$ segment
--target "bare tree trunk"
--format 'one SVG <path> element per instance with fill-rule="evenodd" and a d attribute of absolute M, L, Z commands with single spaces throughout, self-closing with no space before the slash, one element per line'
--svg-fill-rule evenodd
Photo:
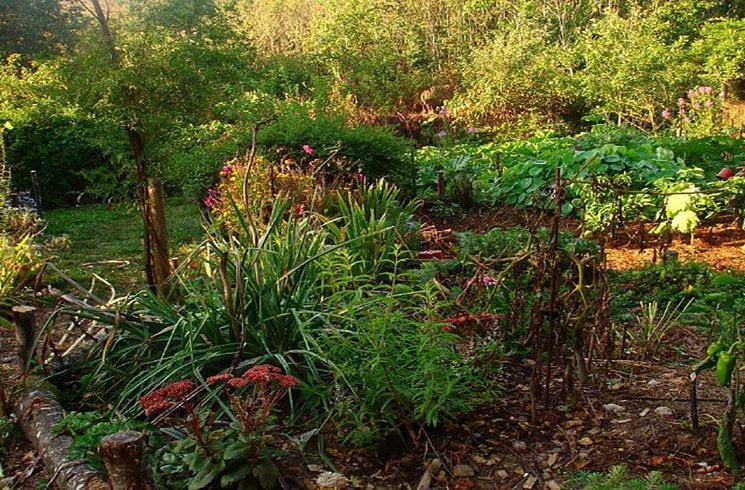
<path fill-rule="evenodd" d="M 145 269 L 148 285 L 159 294 L 164 294 L 163 284 L 170 274 L 170 266 L 157 270 L 160 257 L 168 257 L 167 240 L 159 240 L 158 230 L 154 225 L 155 216 L 165 224 L 165 207 L 163 199 L 153 200 L 149 198 L 148 185 L 148 172 L 145 151 L 145 144 L 146 138 L 144 132 L 129 120 L 124 126 L 129 141 L 136 168 L 137 189 L 143 217 L 145 260 Z M 112 32 L 111 32 L 107 17 L 101 6 L 99 0 L 90 0 L 93 7 L 92 13 L 100 26 L 104 42 L 116 67 L 121 67 L 121 61 Z M 130 106 L 134 104 L 134 95 L 129 87 L 121 87 L 125 105 Z M 78 0 L 84 7 L 90 11 L 83 0 Z"/>

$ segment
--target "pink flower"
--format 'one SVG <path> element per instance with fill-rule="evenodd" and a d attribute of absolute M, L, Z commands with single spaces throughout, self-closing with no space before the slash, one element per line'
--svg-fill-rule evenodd
<path fill-rule="evenodd" d="M 365 178 L 365 177 L 364 173 L 360 170 L 359 170 L 356 175 L 357 180 L 359 183 L 363 183 Z"/>
<path fill-rule="evenodd" d="M 441 138 L 444 138 L 447 134 L 448 133 L 444 130 L 441 130 L 441 131 L 437 133 L 437 136 Z"/>
<path fill-rule="evenodd" d="M 670 116 L 671 115 L 669 110 L 668 109 L 664 109 L 661 113 L 661 114 L 664 119 L 668 119 Z"/>
<path fill-rule="evenodd" d="M 235 169 L 234 165 L 232 165 L 228 164 L 230 165 L 225 165 L 222 169 L 222 173 L 225 174 L 229 174 Z"/>
<path fill-rule="evenodd" d="M 678 99 L 678 104 L 679 106 L 683 106 L 686 102 L 686 100 L 682 97 Z"/>
<path fill-rule="evenodd" d="M 695 109 L 699 109 L 701 108 L 701 104 L 697 102 L 698 103 L 693 104 L 693 108 Z"/>
<path fill-rule="evenodd" d="M 499 284 L 498 280 L 488 275 L 483 275 L 482 278 L 482 283 L 487 286 L 494 286 Z"/>
<path fill-rule="evenodd" d="M 705 106 L 708 107 L 714 106 L 712 105 L 714 104 L 713 100 L 709 99 L 708 98 L 705 102 Z"/>
<path fill-rule="evenodd" d="M 470 128 L 468 128 L 467 133 L 469 134 L 473 134 L 477 132 L 477 129 L 472 127 Z"/>
<path fill-rule="evenodd" d="M 691 121 L 691 119 L 687 116 L 683 118 L 683 121 L 686 123 L 690 123 Z"/>
<path fill-rule="evenodd" d="M 314 149 L 310 146 L 306 144 L 302 146 L 303 151 L 309 155 L 314 153 Z"/>
<path fill-rule="evenodd" d="M 444 107 L 439 111 L 439 115 L 444 116 L 446 116 L 450 114 L 450 110 Z"/>
<path fill-rule="evenodd" d="M 290 165 L 294 164 L 294 160 L 291 158 L 289 157 L 284 160 L 284 162 L 285 164 Z M 312 152 L 312 149 L 311 150 Z"/>
<path fill-rule="evenodd" d="M 704 94 L 711 94 L 713 91 L 713 87 L 709 86 L 702 86 L 704 87 L 699 87 L 699 91 Z"/>
<path fill-rule="evenodd" d="M 696 95 L 696 91 L 694 90 L 689 90 L 687 94 L 689 99 L 693 99 Z"/>
<path fill-rule="evenodd" d="M 211 209 L 215 208 L 219 203 L 219 194 L 217 190 L 213 188 L 211 188 L 207 191 L 207 195 L 203 201 L 206 206 Z"/>
<path fill-rule="evenodd" d="M 684 109 L 681 109 L 680 112 L 681 115 L 686 115 L 687 113 L 688 112 Z"/>

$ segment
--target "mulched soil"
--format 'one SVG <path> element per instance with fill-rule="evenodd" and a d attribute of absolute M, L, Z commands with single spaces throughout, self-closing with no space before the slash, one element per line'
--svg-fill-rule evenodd
<path fill-rule="evenodd" d="M 732 270 L 745 273 L 745 232 L 733 216 L 722 216 L 711 222 L 704 223 L 695 231 L 693 247 L 688 236 L 676 234 L 668 248 L 677 253 L 679 260 L 686 261 L 691 260 L 708 264 L 716 270 Z M 494 209 L 481 209 L 461 215 L 438 218 L 423 213 L 419 217 L 426 226 L 433 227 L 441 240 L 450 244 L 454 242 L 452 233 L 468 231 L 483 233 L 495 228 L 527 227 L 536 225 L 551 226 L 551 216 L 547 213 L 503 207 Z M 654 224 L 634 224 L 622 229 L 606 248 L 608 268 L 620 271 L 641 267 L 662 259 L 659 252 L 662 243 L 659 238 L 649 233 Z M 563 232 L 577 233 L 580 223 L 575 218 L 563 218 L 559 224 Z"/>
<path fill-rule="evenodd" d="M 347 452 L 332 445 L 327 451 L 341 473 L 358 488 L 381 489 L 415 488 L 431 460 L 437 457 L 444 465 L 434 478 L 431 488 L 471 489 L 550 488 L 552 484 L 561 484 L 578 471 L 604 471 L 617 464 L 625 465 L 630 473 L 638 476 L 653 471 L 662 471 L 667 481 L 686 489 L 730 488 L 736 479 L 720 465 L 715 438 L 716 422 L 724 407 L 725 394 L 710 374 L 700 375 L 698 389 L 701 436 L 695 436 L 690 429 L 688 377 L 691 363 L 705 354 L 700 349 L 708 343 L 693 330 L 683 329 L 667 342 L 688 353 L 684 356 L 670 349 L 662 353 L 665 359 L 646 361 L 623 360 L 597 368 L 597 375 L 573 406 L 539 407 L 535 424 L 530 420 L 531 406 L 527 383 L 530 369 L 523 363 L 507 363 L 502 382 L 509 389 L 495 403 L 428 433 L 419 447 L 385 459 L 360 451 Z M 321 465 L 309 464 L 305 468 L 289 467 L 287 473 L 301 480 L 306 488 L 318 488 L 309 469 L 320 471 Z M 557 391 L 562 380 L 554 379 Z"/>

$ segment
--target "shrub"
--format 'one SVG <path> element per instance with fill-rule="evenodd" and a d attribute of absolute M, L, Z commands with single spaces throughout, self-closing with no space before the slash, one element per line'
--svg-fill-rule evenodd
<path fill-rule="evenodd" d="M 490 382 L 456 350 L 458 337 L 447 331 L 438 316 L 440 305 L 434 286 L 420 289 L 402 284 L 388 288 L 374 289 L 362 294 L 357 291 L 349 291 L 335 297 L 338 306 L 348 312 L 345 316 L 332 317 L 332 322 L 317 337 L 316 348 L 334 365 L 336 375 L 332 389 L 335 400 L 333 420 L 340 430 L 342 439 L 353 446 L 375 446 L 394 433 L 415 437 L 415 425 L 433 425 L 467 411 L 490 396 Z"/>
<path fill-rule="evenodd" d="M 343 118 L 321 114 L 301 104 L 287 104 L 278 115 L 278 120 L 262 129 L 258 139 L 259 143 L 282 156 L 289 156 L 298 161 L 303 155 L 303 146 L 308 145 L 313 148 L 315 157 L 325 159 L 333 154 L 346 160 L 351 168 L 360 167 L 367 176 L 374 178 L 389 176 L 395 181 L 409 182 L 409 170 L 408 141 L 393 134 L 390 129 L 372 126 L 364 126 L 348 127 Z"/>

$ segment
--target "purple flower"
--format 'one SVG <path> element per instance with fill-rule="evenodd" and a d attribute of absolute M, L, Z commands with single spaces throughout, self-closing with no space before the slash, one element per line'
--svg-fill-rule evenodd
<path fill-rule="evenodd" d="M 467 133 L 469 134 L 473 134 L 477 132 L 477 129 L 472 127 L 470 128 L 468 128 Z"/>
<path fill-rule="evenodd" d="M 444 138 L 447 134 L 448 133 L 444 130 L 441 130 L 441 131 L 437 133 L 437 136 L 441 138 Z"/>
<path fill-rule="evenodd" d="M 443 108 L 439 110 L 439 115 L 443 116 L 447 116 L 450 115 L 450 110 L 445 107 L 443 107 Z"/>
<path fill-rule="evenodd" d="M 307 145 L 303 145 L 302 148 L 304 152 L 310 155 L 314 153 L 314 149 L 310 146 L 306 144 Z"/>
<path fill-rule="evenodd" d="M 664 109 L 661 113 L 661 114 L 664 119 L 668 119 L 670 116 L 670 112 L 668 109 Z"/>
<path fill-rule="evenodd" d="M 708 98 L 705 102 L 705 106 L 708 107 L 709 107 L 713 106 L 714 102 L 713 100 L 709 99 Z"/>

